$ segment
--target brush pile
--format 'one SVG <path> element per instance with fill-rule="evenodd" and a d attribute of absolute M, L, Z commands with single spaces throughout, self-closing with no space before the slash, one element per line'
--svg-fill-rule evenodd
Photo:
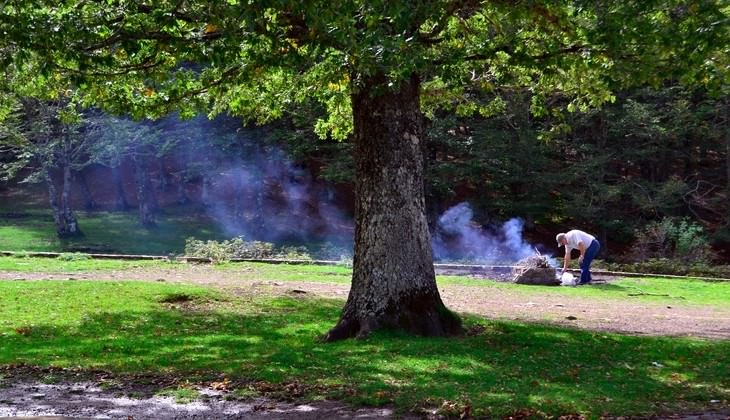
<path fill-rule="evenodd" d="M 560 281 L 557 277 L 556 269 L 550 265 L 547 258 L 539 254 L 522 259 L 518 262 L 513 270 L 512 282 L 520 284 L 535 285 L 546 285 L 555 286 L 560 285 Z"/>

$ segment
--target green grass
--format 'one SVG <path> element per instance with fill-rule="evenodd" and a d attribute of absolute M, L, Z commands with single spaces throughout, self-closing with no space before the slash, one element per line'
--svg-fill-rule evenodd
<path fill-rule="evenodd" d="M 299 281 L 350 284 L 352 276 L 352 269 L 344 266 L 328 265 L 288 264 L 278 264 L 245 262 L 243 263 L 228 263 L 215 266 L 215 269 L 221 270 L 232 271 L 239 273 L 242 279 L 259 279 L 283 281 Z"/>
<path fill-rule="evenodd" d="M 86 249 L 102 253 L 107 252 L 160 255 L 178 254 L 183 251 L 186 237 L 194 236 L 199 239 L 222 239 L 223 235 L 210 220 L 196 215 L 188 209 L 182 208 L 166 208 L 164 217 L 158 217 L 158 227 L 148 229 L 138 225 L 136 212 L 77 212 L 80 227 L 85 236 L 77 239 L 62 240 L 57 237 L 50 211 L 13 209 L 17 212 L 28 213 L 28 217 L 9 218 L 0 216 L 0 249 L 7 251 L 38 251 L 61 252 Z"/>
<path fill-rule="evenodd" d="M 722 307 L 730 307 L 730 282 L 713 282 L 691 279 L 639 278 L 623 279 L 604 284 L 598 284 L 587 287 L 549 287 L 529 286 L 456 276 L 438 276 L 437 281 L 440 286 L 453 285 L 486 288 L 515 290 L 528 296 L 532 294 L 574 296 L 603 301 L 632 299 L 638 301 L 653 302 L 677 305 L 710 305 Z M 300 281 L 350 284 L 352 270 L 346 267 L 336 266 L 296 265 L 256 263 L 229 263 L 214 268 L 239 272 L 241 279 L 263 279 L 275 281 Z"/>
<path fill-rule="evenodd" d="M 712 407 L 712 399 L 728 404 L 730 397 L 730 342 L 671 338 L 648 338 L 467 318 L 466 324 L 481 331 L 473 336 L 447 339 L 421 338 L 381 332 L 364 341 L 351 340 L 327 344 L 318 340 L 337 320 L 343 301 L 321 299 L 227 295 L 223 292 L 196 286 L 149 282 L 63 281 L 4 281 L 0 283 L 0 365 L 22 364 L 105 369 L 120 373 L 153 373 L 184 376 L 192 380 L 219 377 L 222 373 L 235 380 L 282 384 L 295 382 L 308 389 L 307 398 L 331 397 L 368 405 L 393 404 L 401 410 L 444 407 L 443 412 L 455 414 L 470 405 L 475 416 L 501 416 L 523 409 L 549 416 L 578 413 L 593 417 L 604 415 L 640 415 L 666 410 L 671 411 Z M 167 391 L 178 398 L 189 398 L 184 389 Z"/>
<path fill-rule="evenodd" d="M 691 279 L 643 278 L 622 279 L 605 284 L 599 284 L 588 287 L 549 287 L 527 286 L 454 276 L 438 276 L 437 281 L 440 286 L 454 285 L 472 287 L 515 290 L 527 296 L 534 294 L 572 296 L 595 300 L 608 304 L 613 300 L 628 300 L 673 305 L 708 305 L 720 307 L 730 307 L 730 282 L 711 282 Z M 140 268 L 179 270 L 183 276 L 188 264 L 163 261 L 136 261 L 93 259 L 73 259 L 25 257 L 21 256 L 13 257 L 0 257 L 0 270 L 23 272 L 68 273 L 88 271 L 122 271 Z M 327 266 L 300 264 L 283 264 L 247 263 L 230 263 L 209 266 L 211 270 L 219 270 L 233 272 L 239 280 L 298 281 L 350 284 L 352 269 L 342 266 Z"/>
<path fill-rule="evenodd" d="M 175 402 L 179 404 L 183 404 L 192 402 L 200 398 L 201 394 L 197 390 L 192 388 L 189 386 L 181 386 L 177 388 L 168 389 L 164 389 L 157 393 L 156 395 L 164 397 L 170 397 L 174 398 Z"/>
<path fill-rule="evenodd" d="M 625 300 L 630 299 L 634 301 L 652 302 L 675 305 L 710 305 L 722 307 L 730 307 L 730 282 L 717 282 L 700 280 L 689 278 L 622 278 L 607 283 L 576 287 L 553 287 L 527 286 L 510 283 L 503 283 L 458 277 L 438 278 L 439 285 L 467 285 L 467 286 L 517 290 L 526 296 L 533 295 L 555 295 L 580 297 L 601 302 L 613 300 Z"/>
<path fill-rule="evenodd" d="M 0 256 L 0 270 L 8 271 L 25 272 L 62 273 L 89 271 L 109 271 L 128 270 L 140 268 L 164 267 L 165 268 L 178 266 L 182 265 L 173 262 L 169 262 L 162 260 L 127 260 L 107 259 L 75 258 L 65 259 L 61 257 L 57 258 L 35 257 L 28 257 L 21 254 L 14 256 Z"/>

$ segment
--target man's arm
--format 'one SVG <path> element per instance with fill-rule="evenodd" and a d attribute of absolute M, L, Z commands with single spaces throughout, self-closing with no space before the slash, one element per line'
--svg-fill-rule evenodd
<path fill-rule="evenodd" d="M 580 252 L 579 260 L 579 264 L 582 263 L 586 250 L 587 249 L 586 246 L 583 241 L 579 241 L 578 244 L 578 248 Z"/>
<path fill-rule="evenodd" d="M 565 254 L 564 261 L 563 272 L 565 272 L 569 266 L 571 261 L 571 255 L 572 249 L 568 249 L 566 245 L 565 250 Z"/>

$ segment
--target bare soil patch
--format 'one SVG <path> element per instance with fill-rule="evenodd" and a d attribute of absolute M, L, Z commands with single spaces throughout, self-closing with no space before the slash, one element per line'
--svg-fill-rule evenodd
<path fill-rule="evenodd" d="M 315 420 L 326 418 L 388 418 L 394 416 L 394 411 L 388 407 L 372 408 L 354 408 L 337 401 L 301 401 L 263 396 L 243 399 L 231 395 L 214 383 L 190 385 L 200 396 L 194 401 L 187 402 L 177 401 L 174 397 L 156 395 L 162 387 L 178 385 L 183 379 L 171 377 L 116 377 L 106 372 L 75 372 L 71 370 L 16 366 L 0 368 L 1 377 L 0 384 L 0 418 L 13 417 L 39 419 L 74 419 L 107 418 L 131 420 L 151 419 L 220 420 L 235 418 L 256 419 L 292 419 Z M 37 379 L 49 376 L 57 378 L 51 384 Z"/>

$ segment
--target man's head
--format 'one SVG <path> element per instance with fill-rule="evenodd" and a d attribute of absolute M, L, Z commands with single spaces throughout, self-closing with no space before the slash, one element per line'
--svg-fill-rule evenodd
<path fill-rule="evenodd" d="M 566 234 L 564 233 L 560 233 L 556 235 L 556 239 L 558 247 L 565 245 L 567 243 Z"/>

